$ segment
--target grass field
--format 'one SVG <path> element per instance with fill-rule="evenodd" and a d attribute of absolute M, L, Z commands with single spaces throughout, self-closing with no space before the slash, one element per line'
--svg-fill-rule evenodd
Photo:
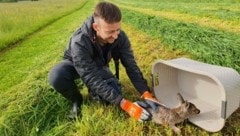
<path fill-rule="evenodd" d="M 69 2 L 65 0 L 39 0 L 41 1 L 32 2 L 28 1 L 24 1 L 13 3 L 0 3 L 0 38 L 0 50 L 1 50 L 15 43 L 20 41 L 29 35 L 45 26 L 46 25 L 50 24 L 63 16 L 75 11 L 76 10 L 78 10 L 84 0 L 70 0 L 73 2 Z"/>
<path fill-rule="evenodd" d="M 69 120 L 67 116 L 70 109 L 70 104 L 50 87 L 47 80 L 48 73 L 51 68 L 60 61 L 67 43 L 72 33 L 80 26 L 87 16 L 91 15 L 94 7 L 98 0 L 63 0 L 41 0 L 34 2 L 28 1 L 17 3 L 0 3 L 0 97 L 0 136 L 40 136 L 44 135 L 49 136 L 94 136 L 103 135 L 116 136 L 145 135 L 149 136 L 162 135 L 174 135 L 171 129 L 166 126 L 160 126 L 150 122 L 138 122 L 132 119 L 119 108 L 112 105 L 106 105 L 93 101 L 88 95 L 86 86 L 81 91 L 84 97 L 84 103 L 82 109 L 82 116 L 75 122 Z M 130 1 L 124 0 L 119 1 L 111 0 L 121 8 L 123 15 L 123 22 L 122 27 L 128 35 L 131 41 L 136 59 L 140 67 L 150 86 L 151 86 L 151 64 L 158 59 L 170 59 L 174 58 L 185 57 L 209 63 L 233 68 L 240 72 L 240 0 L 191 0 L 163 0 L 159 1 L 155 0 L 146 1 L 140 0 L 134 0 Z M 214 133 L 207 132 L 192 124 L 184 122 L 177 126 L 181 128 L 183 136 L 195 135 L 206 136 L 211 136 L 240 135 L 240 108 L 228 118 L 224 127 L 221 131 Z M 123 85 L 123 93 L 124 97 L 133 101 L 139 100 L 139 95 L 135 90 L 126 75 L 123 67 L 120 67 L 120 78 Z"/>

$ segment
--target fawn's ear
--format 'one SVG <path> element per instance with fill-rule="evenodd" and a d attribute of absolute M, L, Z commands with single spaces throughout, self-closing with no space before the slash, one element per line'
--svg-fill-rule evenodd
<path fill-rule="evenodd" d="M 181 103 L 181 104 L 185 102 L 185 101 L 180 93 L 177 93 L 178 98 Z"/>
<path fill-rule="evenodd" d="M 190 107 L 190 103 L 187 101 L 185 101 L 186 108 L 188 109 Z"/>

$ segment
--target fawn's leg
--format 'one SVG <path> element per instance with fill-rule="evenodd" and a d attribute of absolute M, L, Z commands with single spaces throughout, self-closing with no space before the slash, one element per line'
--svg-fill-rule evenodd
<path fill-rule="evenodd" d="M 176 124 L 169 124 L 169 125 L 173 130 L 175 133 L 180 133 L 182 131 L 177 127 L 174 125 Z"/>

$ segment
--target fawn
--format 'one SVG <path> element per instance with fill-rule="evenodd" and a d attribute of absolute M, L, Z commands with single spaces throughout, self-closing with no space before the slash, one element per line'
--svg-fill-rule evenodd
<path fill-rule="evenodd" d="M 200 113 L 200 111 L 194 104 L 183 99 L 182 95 L 179 93 L 177 94 L 179 101 L 180 99 L 180 105 L 174 108 L 170 109 L 163 105 L 159 105 L 157 111 L 158 112 L 153 111 L 151 108 L 147 108 L 147 109 L 152 115 L 152 121 L 158 124 L 166 124 L 170 126 L 173 130 L 176 133 L 180 133 L 181 131 L 177 126 L 176 128 L 175 124 L 179 123 L 192 116 Z"/>

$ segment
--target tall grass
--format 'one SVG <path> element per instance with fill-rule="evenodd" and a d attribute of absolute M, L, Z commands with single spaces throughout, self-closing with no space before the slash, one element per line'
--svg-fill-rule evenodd
<path fill-rule="evenodd" d="M 34 32 L 40 29 L 46 25 L 61 17 L 70 13 L 79 8 L 79 6 L 86 0 L 70 0 L 72 1 L 64 0 L 43 0 L 39 1 L 34 1 L 36 2 L 26 1 L 14 3 L 0 3 L 0 50 L 1 50 L 19 41 Z"/>
<path fill-rule="evenodd" d="M 124 20 L 125 22 L 132 25 L 141 30 L 149 34 L 162 40 L 162 42 L 168 44 L 172 48 L 181 49 L 194 55 L 196 59 L 209 63 L 233 68 L 240 72 L 240 57 L 239 59 L 240 54 L 239 49 L 240 51 L 239 43 L 240 45 L 240 35 L 233 33 L 221 31 L 206 27 L 201 27 L 195 24 L 186 23 L 178 21 L 172 20 L 157 16 L 152 16 L 129 10 L 123 8 Z"/>

